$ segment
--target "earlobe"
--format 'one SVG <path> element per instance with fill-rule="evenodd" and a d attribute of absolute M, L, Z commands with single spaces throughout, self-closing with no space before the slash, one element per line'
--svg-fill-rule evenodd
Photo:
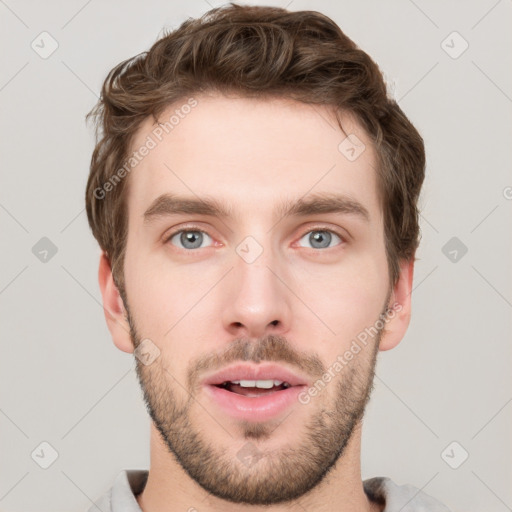
<path fill-rule="evenodd" d="M 106 322 L 114 343 L 116 347 L 125 352 L 132 353 L 134 349 L 130 335 L 130 328 L 127 320 L 126 311 L 121 297 L 113 278 L 109 258 L 103 251 L 99 263 L 98 278 L 103 301 L 103 306 Z"/>
<path fill-rule="evenodd" d="M 379 350 L 384 351 L 389 350 L 397 346 L 404 337 L 410 322 L 411 310 L 411 297 L 413 280 L 414 264 L 414 256 L 409 260 L 402 260 L 400 263 L 400 271 L 399 278 L 393 289 L 388 307 L 389 312 L 384 332 L 379 345 Z"/>

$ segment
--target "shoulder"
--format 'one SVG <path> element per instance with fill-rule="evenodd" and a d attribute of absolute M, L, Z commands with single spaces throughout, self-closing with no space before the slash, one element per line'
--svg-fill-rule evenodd
<path fill-rule="evenodd" d="M 385 477 L 374 477 L 363 481 L 364 490 L 370 500 L 384 507 L 382 512 L 450 512 L 450 509 L 434 498 L 416 487 L 409 484 L 399 485 L 389 478 Z"/>
<path fill-rule="evenodd" d="M 136 500 L 136 495 L 142 492 L 147 480 L 148 474 L 148 470 L 122 470 L 117 475 L 111 487 L 102 495 L 101 495 L 86 512 L 97 512 L 98 509 L 104 512 L 142 512 Z"/>

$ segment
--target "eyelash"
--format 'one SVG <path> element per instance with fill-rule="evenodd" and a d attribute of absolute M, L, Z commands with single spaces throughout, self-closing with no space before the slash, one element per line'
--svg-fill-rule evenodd
<path fill-rule="evenodd" d="M 333 247 L 329 247 L 325 249 L 317 249 L 323 251 L 346 244 L 347 241 L 345 236 L 341 235 L 338 231 L 332 229 L 325 226 L 315 226 L 302 233 L 298 240 L 303 238 L 306 234 L 317 231 L 320 232 L 326 232 L 334 234 L 340 238 L 341 242 Z M 180 233 L 193 232 L 200 232 L 209 236 L 213 239 L 213 238 L 209 233 L 202 229 L 196 226 L 187 226 L 187 227 L 175 231 L 169 235 L 165 237 L 164 242 L 165 244 L 169 243 L 172 238 L 176 235 Z M 183 249 L 179 247 L 175 248 L 188 252 L 196 251 L 199 249 Z M 310 248 L 314 250 L 316 248 Z"/>

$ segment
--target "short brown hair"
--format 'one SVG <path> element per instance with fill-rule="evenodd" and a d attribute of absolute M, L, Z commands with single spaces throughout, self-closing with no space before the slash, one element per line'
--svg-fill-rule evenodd
<path fill-rule="evenodd" d="M 148 115 L 156 119 L 170 104 L 202 92 L 234 93 L 241 96 L 262 98 L 283 97 L 306 103 L 332 106 L 342 130 L 339 114 L 345 112 L 355 115 L 375 145 L 378 160 L 377 173 L 379 195 L 383 216 L 390 284 L 395 285 L 399 275 L 399 261 L 413 258 L 420 238 L 417 203 L 424 177 L 425 157 L 423 139 L 388 92 L 383 77 L 376 63 L 350 39 L 341 30 L 329 17 L 314 11 L 291 12 L 281 8 L 258 6 L 243 6 L 232 4 L 211 10 L 198 19 L 188 19 L 178 28 L 165 34 L 149 50 L 124 61 L 111 70 L 103 83 L 100 100 L 87 116 L 95 118 L 97 143 L 92 156 L 86 192 L 86 208 L 89 224 L 96 239 L 109 258 L 114 279 L 124 298 L 123 264 L 127 238 L 126 179 L 121 180 L 103 197 L 98 197 L 98 190 L 113 178 L 127 158 L 134 135 Z"/>

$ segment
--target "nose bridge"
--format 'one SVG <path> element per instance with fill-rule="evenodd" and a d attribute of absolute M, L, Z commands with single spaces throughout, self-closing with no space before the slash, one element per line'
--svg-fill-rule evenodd
<path fill-rule="evenodd" d="M 289 320 L 289 298 L 287 294 L 287 288 L 278 277 L 281 264 L 278 251 L 272 250 L 271 233 L 258 236 L 247 236 L 236 246 L 233 262 L 234 269 L 231 273 L 233 296 L 229 298 L 225 313 L 224 320 L 228 329 L 245 329 L 245 336 L 258 337 L 266 334 L 268 329 L 283 331 L 288 328 Z"/>

